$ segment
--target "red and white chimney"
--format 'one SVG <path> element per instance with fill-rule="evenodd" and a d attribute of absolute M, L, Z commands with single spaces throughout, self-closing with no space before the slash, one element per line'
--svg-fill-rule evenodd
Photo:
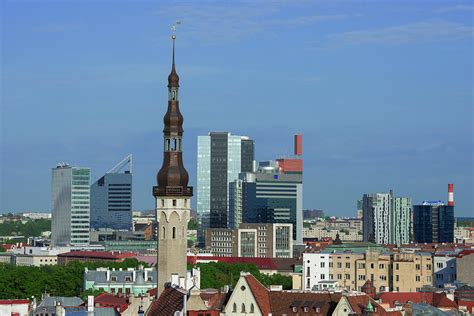
<path fill-rule="evenodd" d="M 452 184 L 448 184 L 448 206 L 454 206 L 454 184 L 450 183 Z"/>

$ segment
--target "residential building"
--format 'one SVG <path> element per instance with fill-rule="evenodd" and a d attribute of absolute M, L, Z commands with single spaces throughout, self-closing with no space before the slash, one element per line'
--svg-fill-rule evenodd
<path fill-rule="evenodd" d="M 129 155 L 114 167 L 108 171 L 93 184 L 91 186 L 91 194 L 90 198 L 91 212 L 91 228 L 95 230 L 103 229 L 126 230 L 131 230 L 132 226 L 132 155 Z"/>
<path fill-rule="evenodd" d="M 95 270 L 90 270 L 85 267 L 84 276 L 84 290 L 96 290 L 103 291 L 114 294 L 121 294 L 138 296 L 139 295 L 145 295 L 147 291 L 156 287 L 158 282 L 156 269 L 139 267 L 138 269 L 130 268 L 125 270 L 119 269 L 98 268 Z"/>
<path fill-rule="evenodd" d="M 34 307 L 34 305 L 30 315 L 34 316 L 57 315 L 68 315 L 65 311 L 65 307 L 73 308 L 77 308 L 84 304 L 81 298 L 77 297 L 67 297 L 51 296 L 47 293 L 42 295 L 41 303 Z"/>
<path fill-rule="evenodd" d="M 314 210 L 303 210 L 303 217 L 304 219 L 308 219 L 323 218 L 324 216 L 324 211 L 322 210 L 312 209 Z"/>
<path fill-rule="evenodd" d="M 90 214 L 90 168 L 72 167 L 66 164 L 58 164 L 52 171 L 52 246 L 81 246 L 89 244 Z"/>
<path fill-rule="evenodd" d="M 30 312 L 30 301 L 27 299 L 1 299 L 0 302 L 0 315 L 13 316 L 28 316 L 30 315 L 29 310 Z"/>
<path fill-rule="evenodd" d="M 456 261 L 456 252 L 439 252 L 434 254 L 433 259 L 433 269 L 434 267 L 433 276 L 433 286 L 437 288 L 444 288 L 445 285 L 449 284 L 453 284 L 456 280 L 457 276 Z"/>
<path fill-rule="evenodd" d="M 207 136 L 198 136 L 197 171 L 197 208 L 198 218 L 201 229 L 198 234 L 201 241 L 203 243 L 204 229 L 209 228 L 219 228 L 238 227 L 239 222 L 235 222 L 235 217 L 229 217 L 229 183 L 238 179 L 239 173 L 253 171 L 254 149 L 254 141 L 245 136 L 232 135 L 230 132 L 212 132 Z"/>
<path fill-rule="evenodd" d="M 291 258 L 293 255 L 293 247 L 292 232 L 293 226 L 290 224 L 270 224 L 248 223 L 243 223 L 236 229 L 207 229 L 205 232 L 206 240 L 205 245 L 215 256 L 236 257 L 262 257 Z"/>
<path fill-rule="evenodd" d="M 452 243 L 454 240 L 454 205 L 446 205 L 441 201 L 425 201 L 420 205 L 415 205 L 413 208 L 413 215 L 414 241 L 421 243 Z"/>
<path fill-rule="evenodd" d="M 417 292 L 425 286 L 433 287 L 433 271 L 434 271 L 432 255 L 429 253 L 396 253 L 391 255 L 391 268 L 392 266 L 391 276 L 392 280 L 391 285 L 391 290 L 398 292 Z"/>
<path fill-rule="evenodd" d="M 303 239 L 307 238 L 308 239 L 312 239 L 316 238 L 316 239 L 320 240 L 328 238 L 335 240 L 337 235 L 339 235 L 340 240 L 345 241 L 362 241 L 363 237 L 361 230 L 357 229 L 348 228 L 344 229 L 333 229 L 325 227 L 320 227 L 313 225 L 309 228 L 303 227 Z"/>
<path fill-rule="evenodd" d="M 467 285 L 474 286 L 474 250 L 465 250 L 458 254 L 456 261 L 456 266 L 457 280 Z"/>
<path fill-rule="evenodd" d="M 364 194 L 362 201 L 363 219 L 363 231 L 364 241 L 372 241 L 381 244 L 405 244 L 409 242 L 410 225 L 411 203 L 409 198 L 403 197 L 394 197 L 392 190 L 388 193 Z"/>

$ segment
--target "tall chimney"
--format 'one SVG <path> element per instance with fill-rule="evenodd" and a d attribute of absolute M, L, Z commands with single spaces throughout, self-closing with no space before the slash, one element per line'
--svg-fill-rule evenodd
<path fill-rule="evenodd" d="M 294 137 L 294 154 L 298 156 L 301 156 L 302 154 L 302 134 L 296 134 Z"/>
<path fill-rule="evenodd" d="M 454 184 L 450 183 L 449 185 L 448 183 L 448 206 L 454 206 Z"/>

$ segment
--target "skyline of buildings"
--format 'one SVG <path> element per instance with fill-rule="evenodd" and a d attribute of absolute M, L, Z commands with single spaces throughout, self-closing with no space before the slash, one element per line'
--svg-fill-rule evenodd
<path fill-rule="evenodd" d="M 237 179 L 240 172 L 250 172 L 253 170 L 254 156 L 254 141 L 246 136 L 233 135 L 228 132 L 211 132 L 206 136 L 198 136 L 197 163 L 197 207 L 198 221 L 200 225 L 199 238 L 201 243 L 203 243 L 204 233 L 204 229 L 209 228 L 225 228 L 229 227 L 229 183 Z"/>

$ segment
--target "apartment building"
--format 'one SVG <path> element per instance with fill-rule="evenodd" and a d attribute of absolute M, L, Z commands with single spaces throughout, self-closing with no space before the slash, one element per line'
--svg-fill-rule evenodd
<path fill-rule="evenodd" d="M 287 258 L 291 258 L 293 253 L 292 224 L 282 224 L 243 223 L 236 229 L 226 229 L 222 228 L 206 229 L 205 234 L 205 245 L 215 256 L 234 257 L 264 257 Z"/>
<path fill-rule="evenodd" d="M 316 253 L 303 253 L 303 268 L 302 289 L 312 291 L 325 289 L 329 286 L 334 289 L 356 290 L 360 292 L 363 286 L 369 279 L 378 292 L 392 291 L 413 292 L 420 290 L 425 285 L 433 286 L 433 265 L 431 255 L 426 253 L 398 253 L 392 254 L 368 247 L 364 252 L 355 252 L 326 250 Z M 337 282 L 337 284 L 330 283 Z"/>
<path fill-rule="evenodd" d="M 399 292 L 417 292 L 424 286 L 433 286 L 433 261 L 431 253 L 396 253 L 391 255 L 391 265 L 392 269 L 391 274 L 391 290 Z"/>

